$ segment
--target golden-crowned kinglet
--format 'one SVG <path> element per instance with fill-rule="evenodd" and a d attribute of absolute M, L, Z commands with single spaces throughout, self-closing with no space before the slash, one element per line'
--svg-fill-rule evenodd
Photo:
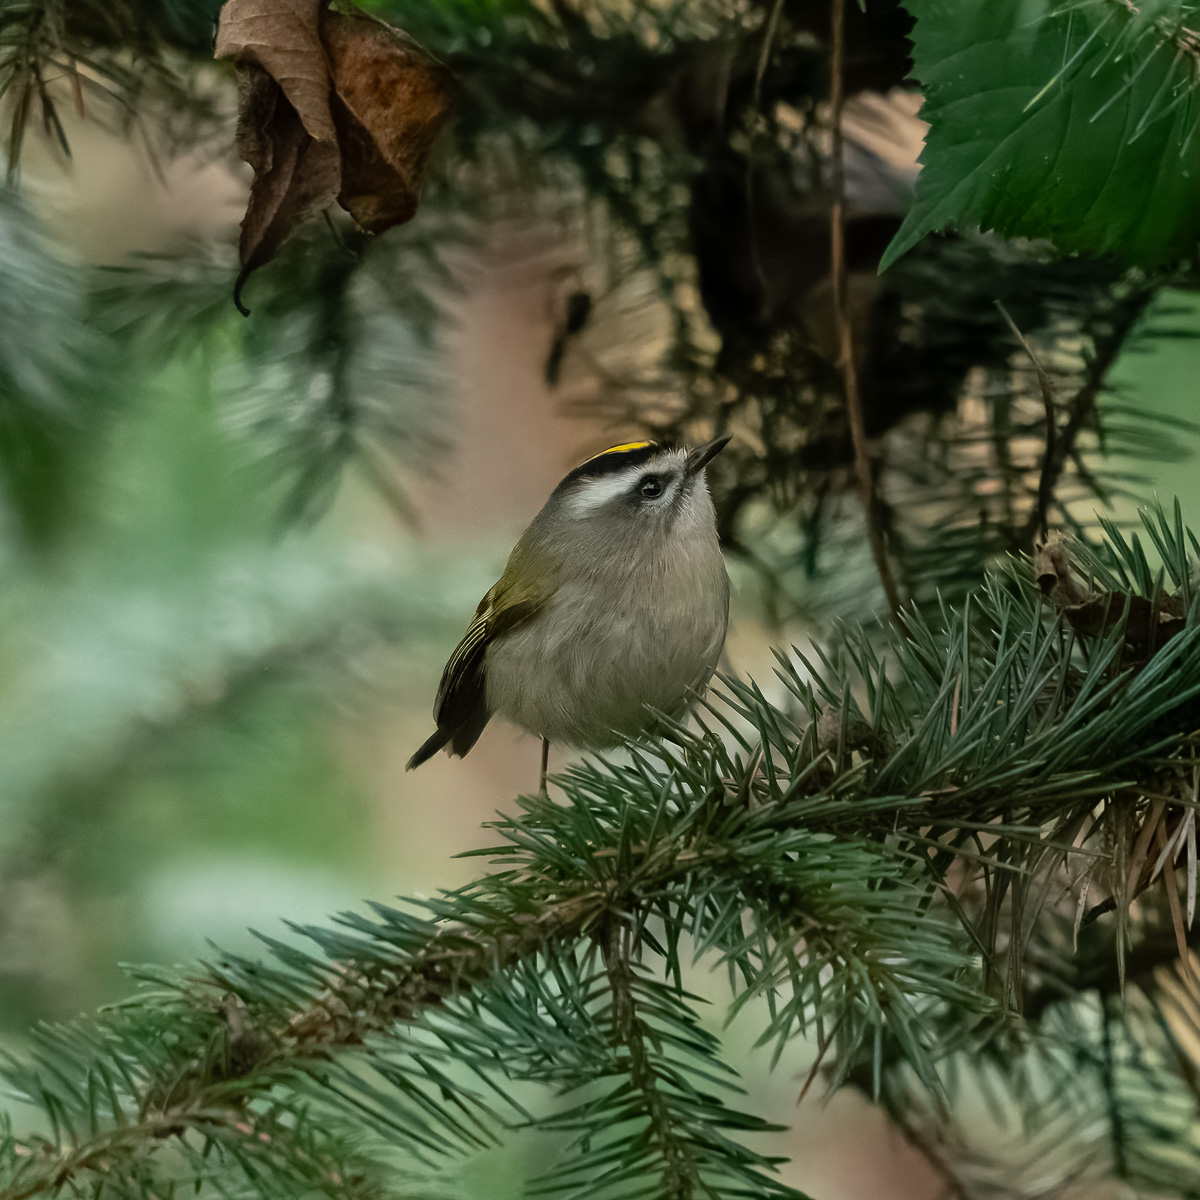
<path fill-rule="evenodd" d="M 433 710 L 437 728 L 407 763 L 412 770 L 445 746 L 452 755 L 466 755 L 494 713 L 543 738 L 543 785 L 546 748 L 551 741 L 586 749 L 609 747 L 648 729 L 655 711 L 680 716 L 710 680 L 725 641 L 730 583 L 719 548 L 714 511 L 703 468 L 731 439 L 725 437 L 686 451 L 643 440 L 614 446 L 584 462 L 561 481 L 512 550 L 503 574 L 481 602 L 468 629 L 445 667 Z"/>

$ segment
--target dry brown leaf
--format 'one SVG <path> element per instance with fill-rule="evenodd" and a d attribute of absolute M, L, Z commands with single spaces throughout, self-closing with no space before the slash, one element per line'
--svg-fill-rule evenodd
<path fill-rule="evenodd" d="M 417 208 L 420 184 L 435 139 L 447 117 L 454 84 L 452 73 L 404 34 L 363 13 L 343 14 L 326 11 L 321 18 L 321 34 L 332 64 L 334 88 L 333 111 L 342 148 L 343 179 L 338 201 L 368 232 L 378 233 L 411 219 Z"/>
<path fill-rule="evenodd" d="M 1101 637 L 1123 620 L 1125 645 L 1136 651 L 1150 655 L 1187 627 L 1181 597 L 1167 594 L 1160 596 L 1156 607 L 1145 597 L 1125 592 L 1092 592 L 1072 574 L 1066 545 L 1062 540 L 1053 538 L 1036 549 L 1034 560 L 1035 574 L 1042 592 L 1063 612 L 1077 633 L 1090 637 Z"/>
<path fill-rule="evenodd" d="M 323 0 L 228 0 L 221 10 L 214 57 L 236 56 L 239 64 L 258 65 L 279 85 L 310 136 L 317 141 L 336 145 L 336 133 L 330 110 L 330 75 L 328 57 L 320 39 L 319 24 Z"/>
<path fill-rule="evenodd" d="M 240 246 L 241 271 L 235 289 L 235 301 L 244 313 L 239 294 L 244 280 L 254 270 L 271 259 L 295 226 L 306 218 L 329 207 L 334 202 L 341 184 L 340 158 L 337 145 L 318 141 L 308 134 L 295 108 L 289 103 L 279 84 L 258 65 L 248 64 L 238 66 L 239 100 L 238 144 L 241 155 L 254 169 L 254 179 L 241 229 Z"/>
<path fill-rule="evenodd" d="M 1034 565 L 1035 575 L 1042 592 L 1058 607 L 1067 607 L 1084 601 L 1088 596 L 1088 590 L 1074 578 L 1071 572 L 1067 545 L 1061 538 L 1053 537 L 1035 548 Z"/>
<path fill-rule="evenodd" d="M 404 34 L 359 11 L 330 13 L 327 0 L 228 0 L 221 11 L 215 55 L 234 55 L 239 79 L 238 148 L 255 172 L 240 238 L 241 270 L 233 296 L 241 312 L 240 290 L 248 274 L 271 259 L 297 224 L 338 201 L 367 232 L 380 233 L 415 216 L 421 180 L 435 137 L 447 117 L 453 92 L 453 75 Z"/>

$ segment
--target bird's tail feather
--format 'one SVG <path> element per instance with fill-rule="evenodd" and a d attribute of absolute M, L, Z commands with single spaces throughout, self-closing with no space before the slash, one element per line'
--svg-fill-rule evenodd
<path fill-rule="evenodd" d="M 438 728 L 420 747 L 412 756 L 407 763 L 406 770 L 411 770 L 421 765 L 432 757 L 450 741 L 454 731 L 449 729 Z"/>

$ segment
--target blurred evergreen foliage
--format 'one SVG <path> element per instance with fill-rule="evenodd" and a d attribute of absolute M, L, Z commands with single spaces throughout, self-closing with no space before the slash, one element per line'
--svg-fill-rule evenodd
<path fill-rule="evenodd" d="M 58 260 L 43 233 L 11 193 L 0 193 L 0 420 L 3 424 L 0 448 L 5 499 L 4 521 L 10 536 L 23 534 L 35 543 L 58 532 L 72 499 L 83 445 L 89 433 L 101 425 L 103 410 L 112 402 L 105 386 L 94 381 L 115 366 L 113 352 L 85 322 L 87 300 L 76 274 Z"/>
<path fill-rule="evenodd" d="M 631 10 L 468 0 L 379 2 L 371 10 L 404 28 L 455 69 L 463 90 L 417 225 L 375 241 L 320 229 L 249 288 L 271 310 L 247 328 L 247 348 L 268 356 L 251 416 L 293 471 L 286 512 L 311 517 L 327 506 L 343 467 L 357 461 L 376 481 L 390 481 L 389 452 L 422 458 L 430 431 L 371 400 L 372 382 L 347 374 L 365 347 L 397 347 L 380 369 L 398 387 L 403 375 L 424 390 L 413 335 L 433 340 L 453 310 L 446 251 L 470 243 L 493 217 L 515 211 L 591 231 L 578 252 L 577 317 L 548 348 L 548 377 L 567 379 L 571 404 L 606 416 L 623 435 L 632 424 L 669 439 L 729 428 L 741 435 L 715 475 L 725 543 L 757 568 L 787 617 L 808 585 L 838 572 L 854 530 L 839 518 L 853 462 L 831 325 L 828 12 L 808 3 L 742 7 L 703 2 Z M 880 155 L 877 140 L 913 135 L 894 93 L 908 79 L 911 20 L 897 0 L 878 0 L 846 15 L 846 92 L 862 114 L 846 135 L 846 263 L 866 432 L 879 440 L 876 469 L 891 553 L 916 600 L 963 596 L 995 557 L 1030 545 L 1044 414 L 1035 380 L 994 305 L 1000 299 L 1058 379 L 1063 433 L 1055 521 L 1083 529 L 1088 500 L 1121 496 L 1129 461 L 1182 451 L 1177 429 L 1129 422 L 1106 388 L 1109 370 L 1163 287 L 1190 283 L 1185 254 L 1147 274 L 1107 258 L 1056 259 L 1042 244 L 1005 244 L 971 235 L 921 243 L 879 279 L 879 259 L 903 222 L 913 175 Z M 14 109 L 9 164 L 15 168 L 20 135 L 38 114 L 49 129 L 74 80 L 116 96 L 116 109 L 145 124 L 155 101 L 192 115 L 190 138 L 175 115 L 149 133 L 172 148 L 216 138 L 220 69 L 204 62 L 215 4 L 104 4 L 103 20 L 83 0 L 7 3 L 0 12 L 0 75 Z M 1187 6 L 1159 6 L 1153 23 L 1103 17 L 1116 0 L 1091 0 L 1075 15 L 1037 17 L 1016 28 L 1013 5 L 980 6 L 978 47 L 996 45 L 995 63 L 1022 62 L 1031 90 L 1042 86 L 1060 107 L 1084 69 L 1042 80 L 1030 38 L 1044 59 L 1063 23 L 1107 64 L 1129 61 L 1144 43 L 1158 62 L 1164 22 L 1185 20 Z M 172 259 L 126 276 L 121 323 L 167 333 L 221 323 L 222 254 L 191 246 Z M 975 28 L 935 6 L 919 12 L 917 75 L 944 59 L 953 78 L 956 48 Z M 1136 131 L 1139 151 L 1164 128 L 1182 130 L 1192 110 L 1183 56 L 1156 94 L 1171 114 Z M 961 163 L 951 145 L 923 180 L 898 248 L 952 217 L 925 218 L 937 180 Z M 1128 203 L 1145 229 L 1169 225 L 1152 196 Z M 397 323 L 391 336 L 362 336 L 362 314 Z M 1058 221 L 1086 231 L 1106 217 L 1064 211 Z M 314 386 L 299 390 L 282 370 L 285 360 Z M 991 137 L 1007 146 L 1007 128 L 986 129 L 973 154 Z M 1134 101 L 1121 90 L 1106 122 Z M 1173 180 L 1168 153 L 1158 177 Z M 1121 140 L 1107 123 L 1096 137 Z"/>
<path fill-rule="evenodd" d="M 1163 331 L 1173 289 L 1194 287 L 1194 34 L 1186 4 L 872 2 L 844 13 L 844 180 L 832 167 L 830 6 L 798 1 L 619 6 L 531 0 L 378 0 L 370 10 L 404 28 L 455 69 L 463 96 L 414 223 L 375 240 L 334 222 L 313 225 L 251 281 L 249 322 L 232 310 L 233 248 L 204 243 L 99 269 L 60 260 L 19 194 L 22 142 L 41 135 L 70 154 L 63 107 L 138 133 L 160 154 L 231 146 L 231 72 L 209 60 L 216 4 L 192 0 L 0 0 L 0 78 L 10 190 L 0 195 L 0 664 L 0 933 L 71 851 L 65 832 L 122 842 L 111 867 L 132 863 L 155 821 L 187 826 L 190 848 L 223 820 L 256 823 L 264 845 L 354 799 L 324 757 L 317 732 L 364 662 L 438 625 L 469 571 L 404 550 L 382 558 L 327 537 L 319 524 L 347 474 L 358 470 L 403 515 L 405 478 L 453 434 L 438 406 L 444 330 L 492 221 L 515 214 L 582 233 L 545 372 L 570 405 L 667 439 L 734 432 L 713 480 L 725 544 L 760 581 L 776 618 L 873 610 L 836 316 L 833 213 L 844 202 L 846 311 L 884 537 L 912 609 L 887 633 L 839 623 L 812 663 L 781 653 L 777 695 L 733 678 L 697 728 L 615 763 L 585 762 L 558 781 L 563 802 L 528 800 L 497 824 L 491 871 L 468 888 L 268 941 L 266 958 L 221 953 L 183 973 L 145 971 L 136 997 L 91 1019 L 37 1027 L 5 1073 L 25 1115 L 0 1127 L 0 1196 L 364 1196 L 452 1195 L 454 1163 L 531 1125 L 560 1151 L 531 1193 L 570 1196 L 785 1196 L 762 1120 L 740 1110 L 736 1083 L 684 982 L 693 961 L 728 969 L 734 1011 L 762 1011 L 764 1045 L 813 1040 L 813 1077 L 876 1097 L 961 1197 L 1033 1198 L 1114 1179 L 1155 1195 L 1200 1196 L 1200 996 L 1188 940 L 1196 889 L 1197 544 L 1177 512 L 1147 514 L 1141 541 L 1109 523 L 1101 540 L 1087 509 L 1136 493 L 1135 464 L 1187 455 L 1194 426 L 1131 404 L 1109 384 L 1120 355 Z M 928 92 L 932 130 L 918 182 L 878 148 L 912 130 L 897 92 L 913 73 Z M 3 991 L 58 1017 L 73 1006 L 36 967 L 0 961 Z M 188 782 L 226 751 L 244 803 L 198 816 Z M 1076 535 L 1051 571 L 995 567 L 1032 549 L 1042 518 Z M 1054 382 L 1049 400 L 995 305 L 999 300 L 1034 346 Z M 99 957 L 119 955 L 120 921 L 92 922 Z M 970 1105 L 990 1102 L 992 1140 L 971 1137 Z M 249 763 L 237 741 L 282 745 L 278 761 Z M 1007 1122 L 1023 1161 L 1001 1164 L 994 1131 Z M 100 814 L 116 795 L 126 812 L 103 832 Z M 1005 241 L 975 226 L 1058 242 Z M 1044 178 L 1051 143 L 1064 180 Z"/>
<path fill-rule="evenodd" d="M 453 631 L 451 615 L 484 580 L 480 570 L 439 561 L 409 545 L 390 552 L 369 540 L 279 533 L 270 478 L 252 441 L 221 426 L 206 374 L 185 357 L 167 368 L 126 375 L 129 392 L 103 443 L 87 443 L 88 507 L 78 511 L 47 559 L 8 546 L 0 614 L 0 941 L 0 989 L 7 999 L 4 1023 L 18 1025 L 37 1014 L 72 1012 L 76 990 L 61 980 L 56 946 L 31 961 L 24 941 L 62 898 L 70 917 L 97 942 L 93 966 L 109 988 L 116 987 L 114 963 L 147 943 L 144 917 L 91 911 L 97 896 L 128 900 L 175 870 L 178 887 L 207 851 L 232 846 L 285 861 L 319 848 L 320 873 L 350 865 L 350 878 L 361 874 L 363 799 L 341 775 L 328 729 L 332 714 L 379 691 L 389 648 Z"/>

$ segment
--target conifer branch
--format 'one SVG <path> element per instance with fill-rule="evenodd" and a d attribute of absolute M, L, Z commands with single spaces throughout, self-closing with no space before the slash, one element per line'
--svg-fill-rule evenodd
<path fill-rule="evenodd" d="M 602 954 L 612 996 L 613 1039 L 627 1050 L 630 1081 L 642 1098 L 653 1135 L 667 1168 L 661 1182 L 662 1194 L 666 1200 L 691 1200 L 696 1195 L 700 1180 L 685 1143 L 675 1135 L 671 1116 L 658 1089 L 632 987 L 632 969 L 629 959 L 629 929 L 627 923 L 608 917 L 600 932 Z"/>
<path fill-rule="evenodd" d="M 708 710 L 730 733 L 676 730 L 673 745 L 634 747 L 626 764 L 583 762 L 562 778 L 561 803 L 532 797 L 499 823 L 494 873 L 413 913 L 379 907 L 373 918 L 347 914 L 338 929 L 304 929 L 323 953 L 270 942 L 274 963 L 226 957 L 189 980 L 147 975 L 160 989 L 89 1024 L 40 1035 L 31 1063 L 8 1068 L 11 1086 L 50 1115 L 53 1136 L 0 1150 L 0 1186 L 20 1199 L 169 1166 L 158 1147 L 210 1141 L 257 1161 L 311 1175 L 321 1155 L 288 1159 L 284 1137 L 265 1145 L 250 1114 L 277 1103 L 296 1125 L 310 1100 L 368 1116 L 396 1144 L 432 1153 L 484 1144 L 504 1119 L 440 1065 L 458 1062 L 505 1100 L 509 1080 L 609 1089 L 545 1123 L 577 1134 L 577 1151 L 548 1187 L 567 1191 L 600 1169 L 656 1173 L 679 1197 L 752 1184 L 764 1196 L 790 1196 L 762 1159 L 714 1130 L 760 1128 L 696 1082 L 720 1077 L 715 1041 L 698 1029 L 679 983 L 681 937 L 730 966 L 736 1009 L 763 995 L 771 1004 L 764 1040 L 780 1045 L 806 1029 L 830 1041 L 835 1081 L 858 1069 L 876 1077 L 894 1060 L 936 1098 L 939 1058 L 975 1037 L 990 1012 L 976 951 L 988 926 L 1014 929 L 1009 976 L 1022 991 L 1031 987 L 1016 955 L 1047 962 L 1026 939 L 1059 929 L 1038 911 L 1065 859 L 1098 850 L 1075 843 L 1085 816 L 1103 806 L 1127 823 L 1193 759 L 1200 686 L 1200 635 L 1195 612 L 1176 620 L 1153 656 L 1128 645 L 1151 603 L 1175 605 L 1127 542 L 1114 543 L 1119 567 L 1091 559 L 1076 568 L 1113 591 L 1063 608 L 1087 645 L 1086 660 L 1059 633 L 1031 579 L 998 581 L 939 631 L 911 615 L 891 643 L 895 686 L 869 637 L 848 636 L 849 655 L 800 670 L 792 658 L 780 658 L 780 675 L 797 704 L 790 710 L 768 701 L 752 683 L 730 679 L 727 706 Z M 1187 539 L 1161 512 L 1145 517 L 1174 572 L 1184 580 Z M 621 934 L 636 913 L 640 944 L 661 973 L 634 967 Z M 976 870 L 1028 879 L 1021 889 L 979 891 Z M 587 974 L 598 944 L 605 970 Z M 1006 893 L 1008 922 L 993 919 Z M 1074 579 L 1062 562 L 1056 589 Z"/>
<path fill-rule="evenodd" d="M 726 853 L 722 847 L 676 859 L 663 844 L 643 860 L 636 862 L 627 885 L 581 886 L 573 896 L 562 897 L 562 887 L 547 880 L 527 895 L 520 912 L 492 907 L 508 899 L 503 890 L 474 898 L 485 916 L 471 922 L 430 927 L 429 937 L 410 952 L 360 965 L 350 957 L 314 1001 L 276 1025 L 255 1027 L 241 1015 L 242 998 L 253 1001 L 245 979 L 227 965 L 213 968 L 211 976 L 188 991 L 186 999 L 210 1013 L 198 1032 L 194 1050 L 184 1048 L 170 1058 L 172 1065 L 144 1083 L 133 1100 L 139 1119 L 56 1148 L 43 1141 L 18 1145 L 21 1166 L 13 1182 L 0 1193 L 0 1200 L 27 1200 L 36 1195 L 53 1194 L 81 1175 L 109 1173 L 140 1152 L 149 1153 L 166 1138 L 240 1128 L 250 1105 L 307 1071 L 319 1074 L 331 1055 L 363 1048 L 375 1036 L 395 1036 L 396 1026 L 415 1023 L 431 1011 L 488 984 L 558 943 L 570 943 L 594 928 L 614 925 L 628 903 L 631 885 L 642 896 Z M 639 1028 L 634 1023 L 629 992 L 625 989 L 613 994 L 621 1014 L 619 1028 L 628 1030 L 638 1088 L 654 1089 Z M 217 1064 L 201 1047 L 216 1035 L 225 1046 Z"/>
<path fill-rule="evenodd" d="M 189 1041 L 174 1047 L 165 1063 L 122 1104 L 137 1111 L 137 1119 L 53 1145 L 42 1143 L 18 1146 L 19 1165 L 2 1196 L 7 1200 L 52 1193 L 82 1176 L 105 1176 L 151 1155 L 164 1139 L 237 1127 L 254 1104 L 308 1074 L 318 1081 L 337 1054 L 360 1050 L 371 1056 L 374 1038 L 396 1039 L 397 1027 L 414 1023 L 474 991 L 484 991 L 514 967 L 597 930 L 619 925 L 633 900 L 653 904 L 662 890 L 691 876 L 711 888 L 713 871 L 727 864 L 736 883 L 745 868 L 735 847 L 716 837 L 688 836 L 663 828 L 660 838 L 626 850 L 624 870 L 610 874 L 609 882 L 572 885 L 543 872 L 526 877 L 498 876 L 460 899 L 479 915 L 468 922 L 387 925 L 376 934 L 386 940 L 371 947 L 360 941 L 341 949 L 326 935 L 339 967 L 315 999 L 282 1021 L 257 1023 L 244 1014 L 262 1009 L 264 996 L 285 986 L 283 977 L 268 987 L 271 971 L 228 959 L 183 991 L 184 1012 L 191 1009 Z M 675 1194 L 686 1196 L 696 1177 L 684 1144 L 671 1134 L 672 1118 L 656 1088 L 655 1075 L 632 996 L 632 978 L 607 941 L 615 1027 L 625 1035 L 634 1083 L 648 1103 Z M 834 934 L 832 914 L 821 913 L 821 891 L 813 891 L 814 915 L 806 919 L 804 899 L 788 901 L 786 925 L 814 928 L 837 958 L 853 952 L 854 934 Z M 787 978 L 787 958 L 763 960 L 763 987 L 778 988 Z M 881 963 L 881 999 L 894 987 Z M 412 940 L 411 951 L 388 954 L 385 947 Z M 610 860 L 600 845 L 595 860 L 601 871 Z M 23 1080 L 32 1097 L 40 1085 Z M 298 963 L 294 952 L 276 950 Z M 819 974 L 821 958 L 810 969 Z"/>
<path fill-rule="evenodd" d="M 187 1132 L 214 1133 L 219 1130 L 240 1133 L 237 1116 L 227 1109 L 205 1110 L 197 1108 L 189 1112 L 162 1114 L 110 1129 L 81 1144 L 56 1152 L 51 1145 L 39 1142 L 18 1144 L 17 1153 L 37 1168 L 23 1172 L 18 1182 L 0 1192 L 1 1200 L 31 1200 L 35 1196 L 58 1193 L 73 1186 L 76 1179 L 85 1174 L 94 1174 L 102 1178 L 116 1167 L 139 1153 L 150 1153 L 166 1139 L 184 1136 Z"/>

